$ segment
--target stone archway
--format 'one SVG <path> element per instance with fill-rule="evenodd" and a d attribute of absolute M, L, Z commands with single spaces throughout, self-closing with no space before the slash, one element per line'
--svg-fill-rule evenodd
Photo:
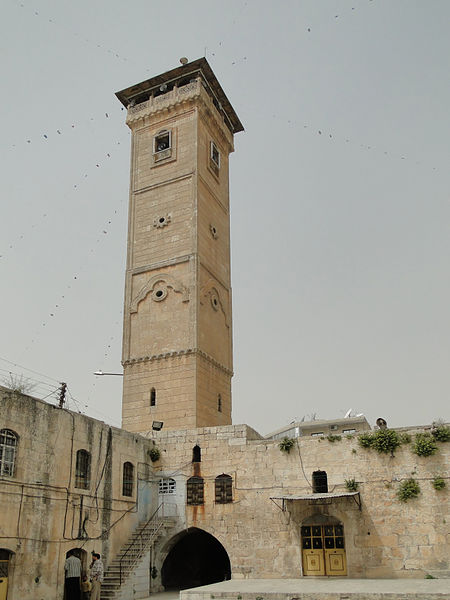
<path fill-rule="evenodd" d="M 212 535 L 198 528 L 191 528 L 177 535 L 161 569 L 162 584 L 166 590 L 179 590 L 211 584 L 231 578 L 231 567 L 228 555 L 222 544 Z"/>

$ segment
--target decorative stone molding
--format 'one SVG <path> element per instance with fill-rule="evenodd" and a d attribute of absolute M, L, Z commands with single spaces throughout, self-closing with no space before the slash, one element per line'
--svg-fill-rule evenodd
<path fill-rule="evenodd" d="M 190 348 L 173 351 L 160 354 L 151 355 L 143 357 L 128 359 L 122 362 L 123 367 L 136 365 L 163 359 L 186 356 L 189 355 L 196 355 L 200 356 L 209 362 L 215 367 L 219 369 L 228 375 L 233 377 L 233 371 L 228 368 L 217 361 L 205 352 L 197 348 Z"/>
<path fill-rule="evenodd" d="M 171 275 L 162 273 L 155 275 L 144 285 L 136 296 L 132 301 L 129 308 L 130 313 L 137 313 L 139 303 L 147 297 L 147 295 L 151 293 L 152 299 L 157 302 L 164 300 L 167 296 L 168 292 L 168 288 L 170 288 L 175 292 L 182 294 L 182 302 L 189 302 L 189 290 L 177 279 Z"/>
<path fill-rule="evenodd" d="M 205 285 L 201 288 L 200 293 L 200 304 L 204 304 L 208 297 L 212 307 L 216 312 L 221 311 L 224 317 L 226 326 L 228 327 L 230 326 L 228 316 L 223 303 L 221 299 L 220 294 L 216 286 L 216 282 L 212 279 L 209 279 Z"/>
<path fill-rule="evenodd" d="M 171 214 L 167 214 L 158 216 L 154 218 L 153 225 L 156 228 L 162 228 L 168 225 L 171 221 Z"/>

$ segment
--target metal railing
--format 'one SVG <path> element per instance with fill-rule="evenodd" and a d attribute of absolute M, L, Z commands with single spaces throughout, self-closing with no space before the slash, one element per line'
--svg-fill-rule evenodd
<path fill-rule="evenodd" d="M 165 517 L 176 517 L 176 506 L 168 503 L 161 502 L 157 509 L 153 513 L 144 525 L 140 529 L 139 533 L 130 543 L 126 549 L 121 555 L 119 563 L 119 580 L 121 585 L 126 574 L 127 576 L 146 551 L 151 545 L 159 531 L 161 530 L 165 523 Z M 124 560 L 128 561 L 126 567 L 124 565 Z"/>

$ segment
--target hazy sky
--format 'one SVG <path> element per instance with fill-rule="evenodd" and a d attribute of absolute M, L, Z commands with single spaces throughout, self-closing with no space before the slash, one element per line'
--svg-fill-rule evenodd
<path fill-rule="evenodd" d="M 450 307 L 450 133 L 449 110 L 450 3 L 446 0 L 258 1 L 209 1 L 4 0 L 0 28 L 2 104 L 0 259 L 0 378 L 11 372 L 39 381 L 32 393 L 43 399 L 65 380 L 70 390 L 69 407 L 117 425 L 120 421 L 121 377 L 94 377 L 95 369 L 120 373 L 123 288 L 126 246 L 130 137 L 122 108 L 113 93 L 179 65 L 179 58 L 206 56 L 247 131 L 236 135 L 236 150 L 231 159 L 231 211 L 234 338 L 233 423 L 247 423 L 263 434 L 312 412 L 320 418 L 341 417 L 350 407 L 365 414 L 372 425 L 380 415 L 394 426 L 430 423 L 439 417 L 449 420 Z"/>

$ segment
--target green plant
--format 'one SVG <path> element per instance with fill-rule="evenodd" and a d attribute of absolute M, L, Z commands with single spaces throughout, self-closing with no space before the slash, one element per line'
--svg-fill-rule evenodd
<path fill-rule="evenodd" d="M 350 491 L 357 491 L 359 486 L 359 483 L 353 478 L 351 479 L 346 479 L 345 482 L 346 488 Z"/>
<path fill-rule="evenodd" d="M 436 425 L 435 425 L 431 432 L 433 436 L 437 441 L 442 442 L 446 442 L 450 441 L 450 427 L 446 426 L 442 424 L 438 424 Z"/>
<path fill-rule="evenodd" d="M 357 450 L 354 448 L 353 447 L 352 452 L 353 454 L 357 454 Z"/>
<path fill-rule="evenodd" d="M 279 446 L 280 450 L 288 454 L 294 445 L 296 441 L 292 438 L 285 437 L 280 441 Z"/>
<path fill-rule="evenodd" d="M 388 429 L 380 429 L 373 434 L 373 438 L 371 446 L 375 450 L 380 453 L 390 453 L 392 457 L 396 448 L 401 444 L 398 433 L 394 430 Z"/>
<path fill-rule="evenodd" d="M 435 490 L 439 491 L 445 488 L 446 487 L 446 483 L 444 479 L 443 478 L 439 476 L 435 476 L 433 480 L 432 479 L 432 484 Z"/>
<path fill-rule="evenodd" d="M 411 478 L 402 482 L 399 487 L 397 494 L 398 499 L 402 502 L 406 502 L 410 499 L 418 496 L 420 492 L 420 487 L 418 483 L 415 479 Z"/>
<path fill-rule="evenodd" d="M 160 450 L 156 447 L 152 447 L 149 451 L 149 456 L 152 462 L 155 462 L 159 460 L 160 456 Z"/>
<path fill-rule="evenodd" d="M 340 435 L 336 435 L 330 434 L 327 436 L 327 440 L 332 443 L 336 442 L 334 441 L 339 441 L 342 439 Z"/>
<path fill-rule="evenodd" d="M 372 446 L 373 438 L 373 434 L 369 433 L 363 433 L 358 436 L 358 442 L 361 447 L 365 448 L 369 448 Z"/>
<path fill-rule="evenodd" d="M 413 444 L 412 451 L 419 456 L 429 456 L 435 454 L 438 450 L 436 442 L 432 435 L 428 433 L 420 433 L 416 435 L 415 440 Z"/>
<path fill-rule="evenodd" d="M 425 577 L 425 579 L 436 579 L 436 577 L 434 577 L 434 576 L 430 574 L 426 574 Z"/>
<path fill-rule="evenodd" d="M 354 438 L 354 435 L 352 434 L 346 434 L 345 438 L 350 440 Z"/>

